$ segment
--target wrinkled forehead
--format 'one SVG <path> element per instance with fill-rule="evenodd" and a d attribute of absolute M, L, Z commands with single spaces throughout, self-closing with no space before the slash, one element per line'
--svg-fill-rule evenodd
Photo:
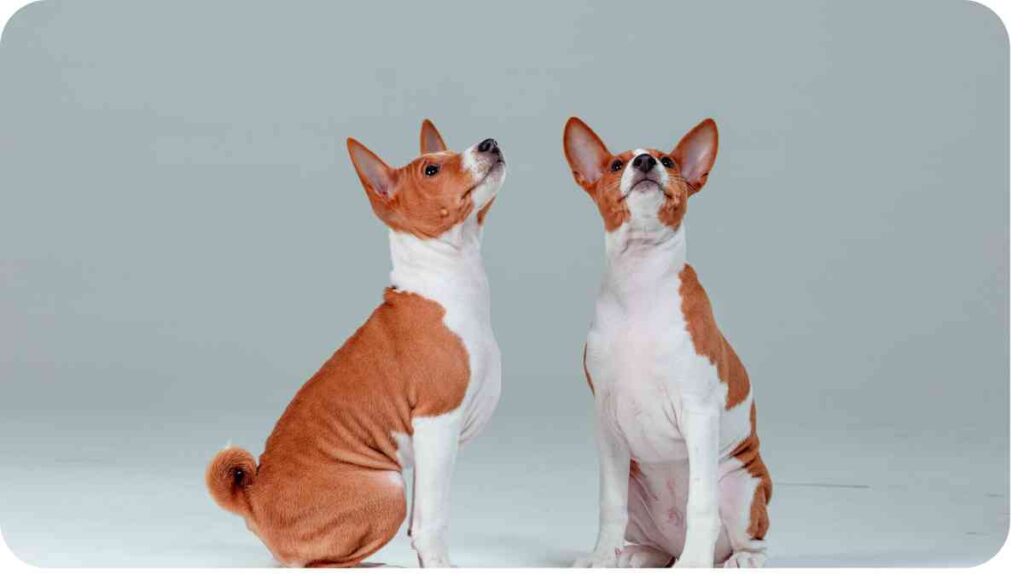
<path fill-rule="evenodd" d="M 415 158 L 406 165 L 399 169 L 403 173 L 411 172 L 414 173 L 421 171 L 424 167 L 430 164 L 435 164 L 439 166 L 457 165 L 461 164 L 461 154 L 446 149 L 445 151 L 424 154 Z"/>
<path fill-rule="evenodd" d="M 656 148 L 644 147 L 624 151 L 614 157 L 624 160 L 631 160 L 645 153 L 650 155 L 656 158 L 660 158 L 669 154 Z"/>

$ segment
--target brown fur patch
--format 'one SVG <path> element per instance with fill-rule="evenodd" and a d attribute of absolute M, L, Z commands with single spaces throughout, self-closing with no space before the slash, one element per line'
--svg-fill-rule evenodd
<path fill-rule="evenodd" d="M 382 218 L 389 226 L 397 231 L 407 232 L 421 238 L 435 238 L 467 218 L 474 208 L 471 193 L 476 183 L 470 173 L 462 168 L 461 157 L 453 152 L 440 152 L 423 156 L 397 171 L 396 194 L 387 200 L 383 211 L 387 216 Z M 426 177 L 425 170 L 430 163 L 439 166 L 439 174 Z"/>
<path fill-rule="evenodd" d="M 686 211 L 687 205 L 687 196 L 685 194 L 671 194 L 666 190 L 666 199 L 659 210 L 658 215 L 659 221 L 666 226 L 674 229 L 678 229 L 682 221 Z"/>
<path fill-rule="evenodd" d="M 769 527 L 769 521 L 767 507 L 772 495 L 773 486 L 771 478 L 759 451 L 760 443 L 756 429 L 756 404 L 752 402 L 750 410 L 750 434 L 734 448 L 730 455 L 741 463 L 744 469 L 754 478 L 760 480 L 752 498 L 750 512 L 750 524 L 748 528 L 748 534 L 754 539 L 763 539 Z"/>
<path fill-rule="evenodd" d="M 770 478 L 765 477 L 757 487 L 754 494 L 751 504 L 750 513 L 750 523 L 747 530 L 748 535 L 755 539 L 763 540 L 767 534 L 770 524 L 767 507 L 770 498 L 771 486 Z"/>
<path fill-rule="evenodd" d="M 639 464 L 636 460 L 630 459 L 629 475 L 631 480 L 643 480 L 645 476 Z"/>
<path fill-rule="evenodd" d="M 605 230 L 610 232 L 615 230 L 630 219 L 630 212 L 627 204 L 620 190 L 621 178 L 624 168 L 613 173 L 609 168 L 599 180 L 583 187 L 596 204 L 604 223 Z M 626 152 L 607 159 L 605 164 L 610 165 L 616 158 L 625 164 L 631 160 L 633 154 Z"/>
<path fill-rule="evenodd" d="M 461 339 L 443 324 L 444 309 L 436 303 L 414 294 L 389 289 L 371 317 L 299 390 L 271 433 L 254 476 L 243 488 L 225 484 L 232 476 L 221 473 L 211 491 L 219 502 L 228 501 L 228 509 L 244 515 L 248 525 L 285 565 L 354 565 L 387 543 L 405 519 L 406 505 L 394 433 L 412 434 L 412 417 L 447 413 L 461 405 L 469 382 L 469 358 Z M 211 469 L 223 470 L 225 460 Z M 240 460 L 235 453 L 230 462 Z"/>
<path fill-rule="evenodd" d="M 697 353 L 708 358 L 712 364 L 716 367 L 719 379 L 728 386 L 725 409 L 729 409 L 741 403 L 749 395 L 750 387 L 747 373 L 738 356 L 718 328 L 713 315 L 710 302 L 703 288 L 699 282 L 695 270 L 687 264 L 680 274 L 681 283 L 680 288 L 683 315 Z"/>
<path fill-rule="evenodd" d="M 208 490 L 216 503 L 221 507 L 236 514 L 243 515 L 251 512 L 250 504 L 245 494 L 246 490 L 254 480 L 257 469 L 257 464 L 250 452 L 238 447 L 229 447 L 220 451 L 208 465 L 205 478 Z"/>
<path fill-rule="evenodd" d="M 587 352 L 587 346 L 585 344 L 583 354 L 583 368 L 587 385 L 593 395 L 594 393 L 594 388 L 591 376 L 588 369 L 586 364 Z"/>
<path fill-rule="evenodd" d="M 496 196 L 487 201 L 481 209 L 477 213 L 477 219 L 478 225 L 482 226 L 488 213 L 488 212 L 496 199 Z"/>

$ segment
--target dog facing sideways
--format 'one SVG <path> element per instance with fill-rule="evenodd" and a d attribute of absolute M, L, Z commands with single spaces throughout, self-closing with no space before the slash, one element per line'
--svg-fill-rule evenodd
<path fill-rule="evenodd" d="M 402 468 L 413 468 L 412 510 L 409 530 L 421 567 L 449 566 L 446 538 L 451 480 L 458 446 L 481 431 L 495 409 L 500 391 L 500 353 L 491 329 L 489 288 L 481 257 L 481 237 L 485 218 L 506 175 L 506 164 L 497 143 L 490 138 L 460 153 L 449 151 L 430 120 L 423 122 L 420 141 L 421 155 L 402 168 L 392 168 L 359 142 L 348 139 L 348 152 L 375 215 L 388 226 L 393 271 L 382 301 L 367 320 L 299 390 L 271 432 L 259 461 L 242 448 L 230 447 L 218 453 L 206 469 L 206 484 L 216 504 L 241 516 L 281 564 L 288 566 L 353 566 L 384 546 L 395 534 L 407 516 Z"/>

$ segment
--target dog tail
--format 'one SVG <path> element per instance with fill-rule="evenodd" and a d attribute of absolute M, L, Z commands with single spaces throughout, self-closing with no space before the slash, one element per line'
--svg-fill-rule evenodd
<path fill-rule="evenodd" d="M 249 490 L 256 478 L 257 472 L 257 464 L 255 458 L 247 451 L 241 448 L 229 446 L 217 453 L 208 466 L 205 477 L 208 490 L 214 500 L 221 508 L 244 517 L 250 517 L 252 513 Z"/>

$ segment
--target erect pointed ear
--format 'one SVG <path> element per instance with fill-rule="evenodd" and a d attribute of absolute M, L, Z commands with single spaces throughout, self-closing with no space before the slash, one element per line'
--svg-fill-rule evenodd
<path fill-rule="evenodd" d="M 421 154 L 425 154 L 444 151 L 447 147 L 438 130 L 429 119 L 425 119 L 422 124 L 420 136 L 420 150 Z"/>
<path fill-rule="evenodd" d="M 563 138 L 564 153 L 577 183 L 586 189 L 590 188 L 601 176 L 611 158 L 611 154 L 594 131 L 577 117 L 572 117 L 566 122 Z"/>
<path fill-rule="evenodd" d="M 390 197 L 395 185 L 395 171 L 370 150 L 353 138 L 348 138 L 347 143 L 348 151 L 359 178 L 364 187 L 371 198 L 386 199 Z"/>
<path fill-rule="evenodd" d="M 671 155 L 680 167 L 682 177 L 690 187 L 690 195 L 697 193 L 705 184 L 717 156 L 718 144 L 718 132 L 716 124 L 711 118 L 704 120 L 688 132 L 677 144 Z"/>

